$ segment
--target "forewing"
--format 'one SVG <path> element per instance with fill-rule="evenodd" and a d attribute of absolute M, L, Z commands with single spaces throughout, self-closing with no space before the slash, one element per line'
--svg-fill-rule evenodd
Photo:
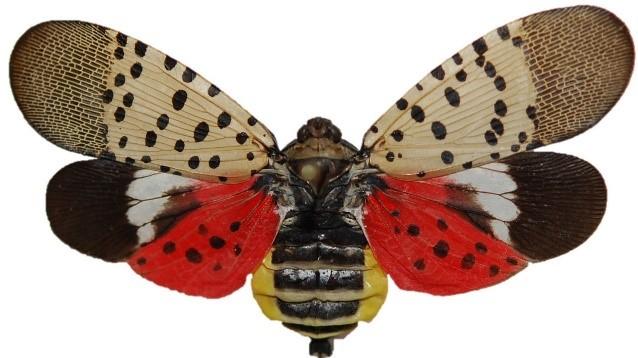
<path fill-rule="evenodd" d="M 170 57 L 138 40 L 106 27 L 78 21 L 53 21 L 37 25 L 24 34 L 16 45 L 11 57 L 10 69 L 11 85 L 17 102 L 29 123 L 44 137 L 63 148 L 80 153 L 119 161 L 165 172 L 172 171 L 182 173 L 187 176 L 209 180 L 217 179 L 236 181 L 248 178 L 252 173 L 266 166 L 268 150 L 276 146 L 275 139 L 265 127 L 227 95 L 194 71 Z"/>
<path fill-rule="evenodd" d="M 253 271 L 264 258 L 273 241 L 280 224 L 280 218 L 276 202 L 270 193 L 264 177 L 256 176 L 245 182 L 234 184 L 219 184 L 142 169 L 110 161 L 92 160 L 72 164 L 59 171 L 50 182 L 47 193 L 47 212 L 53 231 L 64 242 L 81 252 L 109 261 L 128 261 L 136 272 L 157 284 L 189 294 L 210 297 L 219 297 L 229 294 L 243 285 L 246 276 Z"/>
<path fill-rule="evenodd" d="M 370 152 L 370 163 L 390 175 L 411 180 L 442 175 L 479 165 L 520 152 L 566 139 L 585 131 L 599 121 L 611 108 L 623 93 L 631 75 L 634 59 L 633 43 L 625 25 L 609 11 L 589 6 L 577 6 L 538 13 L 509 23 L 479 38 L 433 70 L 395 103 L 365 134 L 363 147 Z"/>
<path fill-rule="evenodd" d="M 383 268 L 401 288 L 443 295 L 461 293 L 499 283 L 524 268 L 528 262 L 547 260 L 560 255 L 578 246 L 591 235 L 599 223 L 605 210 L 606 192 L 604 181 L 596 169 L 583 160 L 563 154 L 526 152 L 506 159 L 457 173 L 424 181 L 405 181 L 381 175 L 364 203 L 362 214 L 362 225 L 375 256 Z"/>

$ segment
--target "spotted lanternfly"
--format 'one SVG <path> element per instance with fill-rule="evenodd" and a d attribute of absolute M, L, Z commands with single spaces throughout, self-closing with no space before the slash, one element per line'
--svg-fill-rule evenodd
<path fill-rule="evenodd" d="M 298 132 L 297 139 L 280 150 L 270 130 L 222 91 L 188 67 L 139 40 L 98 25 L 74 21 L 53 21 L 34 26 L 18 42 L 11 57 L 10 74 L 14 95 L 28 122 L 43 136 L 64 149 L 100 158 L 71 164 L 58 172 L 49 183 L 46 208 L 53 231 L 62 241 L 81 252 L 108 261 L 125 261 L 140 275 L 160 285 L 192 295 L 214 298 L 227 295 L 241 287 L 251 272 L 254 297 L 268 319 L 281 320 L 286 327 L 311 338 L 310 354 L 330 356 L 334 338 L 344 337 L 362 321 L 371 321 L 385 300 L 388 273 L 400 288 L 440 295 L 458 294 L 500 283 L 531 263 L 562 255 L 584 242 L 594 232 L 605 210 L 606 190 L 602 176 L 586 161 L 564 154 L 531 151 L 538 147 L 570 138 L 593 126 L 609 111 L 627 87 L 635 55 L 628 30 L 616 16 L 600 8 L 580 6 L 542 12 L 511 22 L 479 38 L 441 64 L 394 103 L 366 132 L 360 150 L 343 139 L 338 128 L 325 118 L 312 118 Z"/>

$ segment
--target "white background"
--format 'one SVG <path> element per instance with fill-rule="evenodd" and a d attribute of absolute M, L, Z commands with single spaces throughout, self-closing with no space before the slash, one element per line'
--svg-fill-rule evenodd
<path fill-rule="evenodd" d="M 44 206 L 47 181 L 60 168 L 83 157 L 57 148 L 40 137 L 27 125 L 13 100 L 8 83 L 8 56 L 17 38 L 32 25 L 50 19 L 76 19 L 100 23 L 132 35 L 186 63 L 219 86 L 270 127 L 282 145 L 293 139 L 298 127 L 310 117 L 320 115 L 332 119 L 357 146 L 365 129 L 414 83 L 451 54 L 493 28 L 537 11 L 578 3 L 573 1 L 479 1 L 361 2 L 318 2 L 312 3 L 268 1 L 215 3 L 108 1 L 51 1 L 38 4 L 32 0 L 4 2 L 0 23 L 0 106 L 1 114 L 0 139 L 2 165 L 0 247 L 0 357 L 248 357 L 304 357 L 307 353 L 307 340 L 264 318 L 252 298 L 248 285 L 225 299 L 208 300 L 175 293 L 139 278 L 126 264 L 108 264 L 73 251 L 57 240 L 49 229 Z M 438 357 L 637 357 L 638 327 L 638 238 L 636 232 L 636 149 L 638 88 L 634 79 L 620 102 L 602 122 L 587 133 L 548 149 L 581 156 L 596 166 L 606 178 L 609 194 L 607 214 L 590 241 L 563 257 L 532 266 L 509 281 L 491 288 L 451 298 L 401 291 L 392 284 L 386 304 L 372 324 L 362 324 L 351 336 L 336 343 L 335 357 L 394 357 L 401 356 Z M 589 1 L 616 12 L 634 32 L 638 32 L 638 13 L 630 1 Z"/>

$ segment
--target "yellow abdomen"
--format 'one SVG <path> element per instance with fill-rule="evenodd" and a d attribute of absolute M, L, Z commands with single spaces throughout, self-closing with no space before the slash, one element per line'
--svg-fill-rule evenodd
<path fill-rule="evenodd" d="M 252 284 L 253 294 L 263 313 L 270 319 L 282 321 L 285 326 L 311 338 L 319 339 L 344 336 L 355 328 L 359 321 L 371 322 L 384 302 L 387 292 L 387 282 L 386 275 L 378 265 L 369 248 L 364 250 L 364 265 L 338 265 L 317 261 L 302 261 L 273 264 L 271 252 L 253 275 Z"/>

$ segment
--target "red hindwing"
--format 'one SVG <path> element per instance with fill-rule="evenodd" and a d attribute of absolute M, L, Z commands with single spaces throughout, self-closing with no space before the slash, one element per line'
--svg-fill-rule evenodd
<path fill-rule="evenodd" d="M 382 266 L 401 289 L 421 291 L 439 295 L 446 295 L 464 292 L 496 284 L 515 274 L 526 266 L 527 260 L 510 246 L 478 228 L 465 214 L 444 204 L 448 193 L 440 180 L 419 181 L 403 181 L 386 176 L 381 176 L 387 187 L 381 188 L 375 187 L 367 199 L 363 209 L 363 223 L 365 232 L 375 256 Z"/>
<path fill-rule="evenodd" d="M 244 284 L 245 277 L 255 269 L 264 258 L 276 235 L 280 221 L 273 198 L 264 191 L 251 189 L 256 179 L 237 184 L 220 184 L 203 182 L 192 193 L 201 206 L 183 215 L 171 228 L 158 238 L 137 250 L 130 258 L 128 262 L 135 271 L 144 277 L 160 285 L 193 295 L 198 295 L 211 298 L 224 296 L 233 292 Z"/>

